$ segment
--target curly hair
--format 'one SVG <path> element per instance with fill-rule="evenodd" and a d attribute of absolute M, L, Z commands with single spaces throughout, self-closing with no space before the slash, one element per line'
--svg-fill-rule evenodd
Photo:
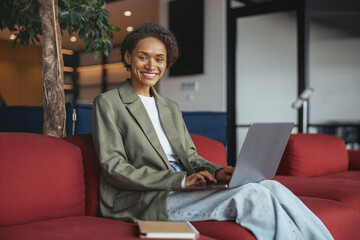
<path fill-rule="evenodd" d="M 163 42 L 166 48 L 167 56 L 167 68 L 170 68 L 179 56 L 179 50 L 177 41 L 175 37 L 171 32 L 160 26 L 156 24 L 152 23 L 145 23 L 126 36 L 120 46 L 121 56 L 121 61 L 125 66 L 127 70 L 131 69 L 131 65 L 127 64 L 125 60 L 125 54 L 127 50 L 130 54 L 134 50 L 139 41 L 146 38 L 151 37 L 155 38 Z"/>

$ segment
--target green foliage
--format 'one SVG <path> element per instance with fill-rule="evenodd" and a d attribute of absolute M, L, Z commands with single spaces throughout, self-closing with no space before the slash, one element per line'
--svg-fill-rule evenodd
<path fill-rule="evenodd" d="M 17 40 L 19 40 L 21 45 L 29 46 L 28 45 L 30 41 L 34 43 L 40 41 L 37 35 L 41 35 L 41 25 L 39 19 L 39 11 L 37 2 L 32 0 L 0 0 L 0 29 L 2 30 L 8 28 L 11 32 L 16 33 L 16 38 L 13 42 L 13 48 L 15 48 Z"/>
<path fill-rule="evenodd" d="M 66 29 L 69 35 L 71 36 L 73 32 L 78 32 L 79 37 L 84 40 L 84 46 L 86 50 L 94 53 L 95 59 L 98 55 L 99 51 L 102 51 L 107 57 L 112 49 L 112 44 L 109 39 L 114 39 L 113 31 L 119 31 L 120 29 L 112 24 L 108 19 L 110 15 L 108 11 L 105 9 L 106 5 L 106 0 L 93 0 L 83 1 L 63 0 L 59 3 L 60 13 L 60 24 L 62 29 Z"/>
<path fill-rule="evenodd" d="M 101 51 L 108 56 L 112 48 L 112 44 L 109 40 L 114 38 L 113 32 L 121 30 L 112 24 L 108 19 L 110 15 L 106 8 L 106 0 L 59 0 L 58 4 L 60 13 L 59 20 L 61 29 L 68 32 L 70 36 L 76 31 L 80 38 L 84 40 L 84 46 L 87 51 L 93 52 L 95 59 Z M 41 35 L 41 27 L 39 13 L 39 3 L 35 0 L 0 0 L 0 30 L 7 28 L 12 32 L 16 34 L 16 38 L 13 43 L 13 48 L 15 48 L 18 39 L 22 45 L 28 46 L 30 41 L 34 43 L 40 41 L 38 35 Z"/>

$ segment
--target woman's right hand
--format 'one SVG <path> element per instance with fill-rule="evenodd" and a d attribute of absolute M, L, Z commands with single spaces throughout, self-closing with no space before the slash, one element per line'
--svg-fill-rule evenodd
<path fill-rule="evenodd" d="M 201 171 L 190 175 L 185 178 L 185 187 L 196 186 L 206 185 L 207 182 L 206 179 L 211 182 L 216 183 L 217 181 L 214 176 L 207 171 Z"/>

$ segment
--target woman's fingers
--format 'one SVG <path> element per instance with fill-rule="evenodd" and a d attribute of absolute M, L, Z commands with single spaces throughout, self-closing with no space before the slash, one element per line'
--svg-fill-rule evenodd
<path fill-rule="evenodd" d="M 220 169 L 215 173 L 216 179 L 222 182 L 224 182 L 228 183 L 230 180 L 234 170 L 234 167 L 228 166 L 227 167 Z"/>
<path fill-rule="evenodd" d="M 200 172 L 190 175 L 185 179 L 185 186 L 198 185 L 205 185 L 207 181 L 206 180 L 210 181 L 215 183 L 216 181 L 212 174 L 211 174 L 207 171 L 200 171 Z"/>

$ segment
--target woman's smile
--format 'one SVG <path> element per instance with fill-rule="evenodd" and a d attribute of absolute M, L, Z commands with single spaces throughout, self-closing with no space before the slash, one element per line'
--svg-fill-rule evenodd
<path fill-rule="evenodd" d="M 145 73 L 142 73 L 144 77 L 148 79 L 152 79 L 156 78 L 157 74 L 153 73 L 149 73 L 143 72 Z"/>

